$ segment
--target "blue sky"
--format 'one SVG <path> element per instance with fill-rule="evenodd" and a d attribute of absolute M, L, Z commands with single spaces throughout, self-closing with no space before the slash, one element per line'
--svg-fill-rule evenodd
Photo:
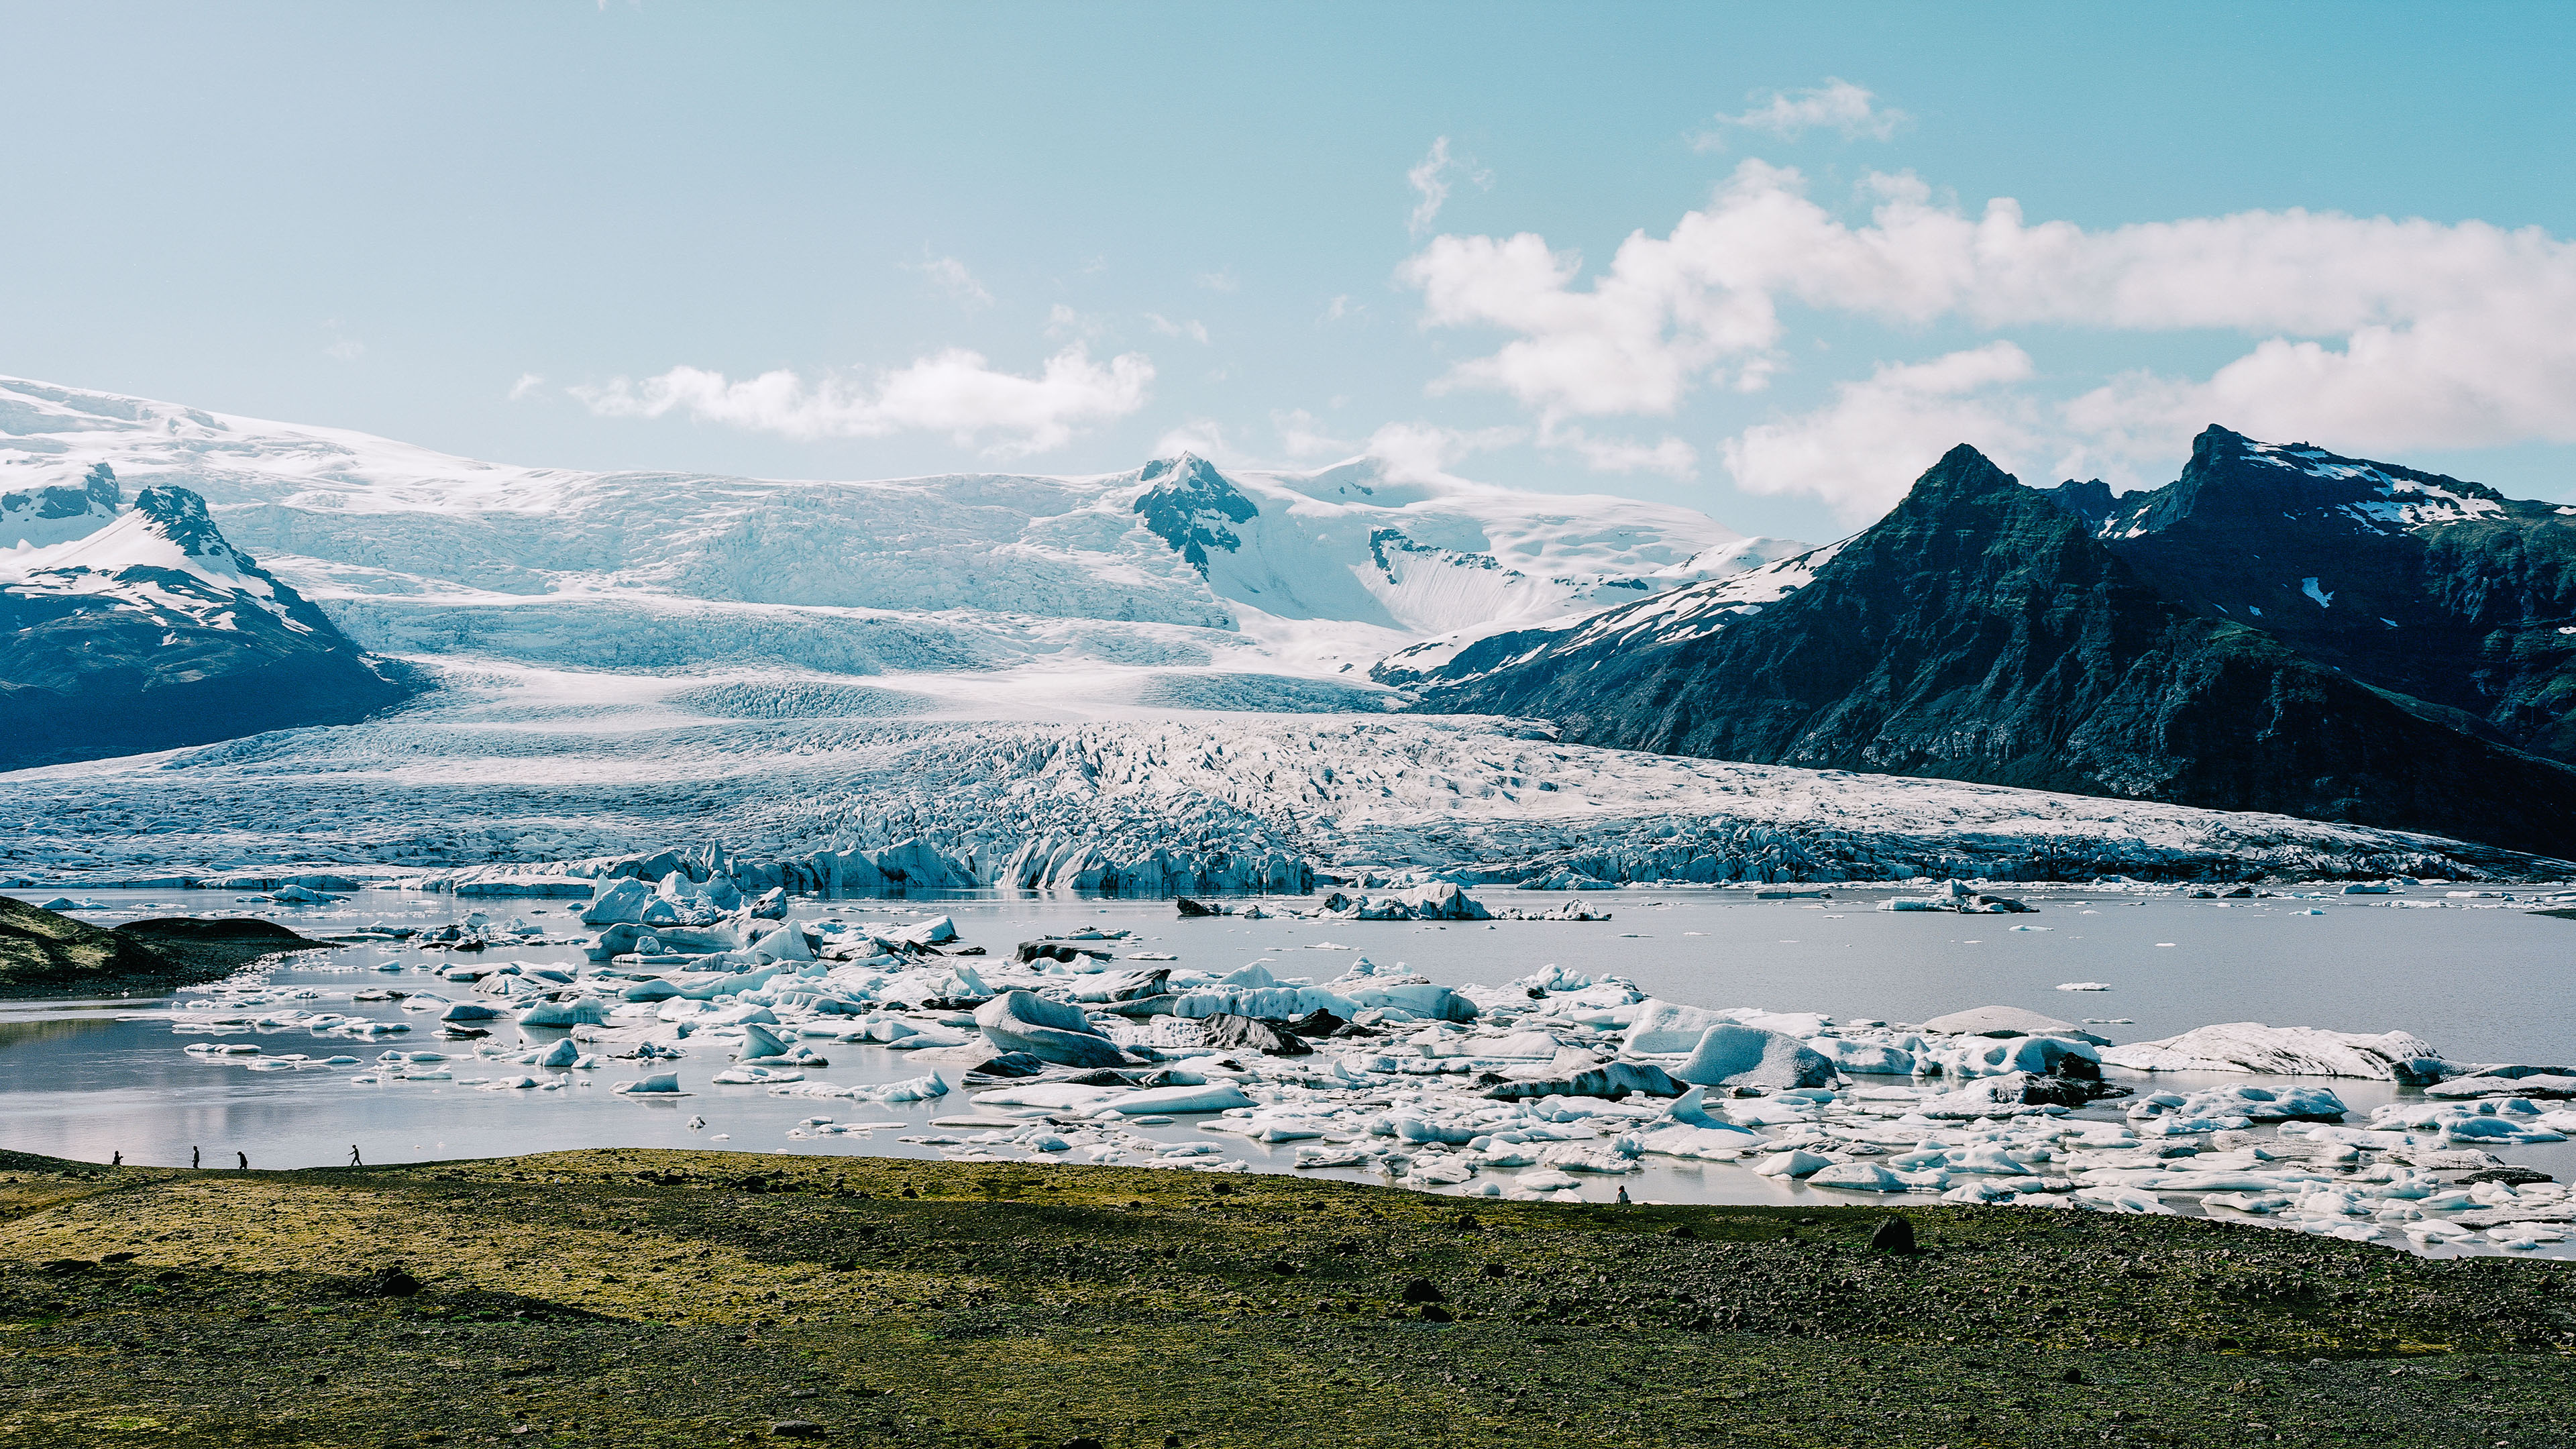
<path fill-rule="evenodd" d="M 1688 502 L 1745 531 L 1825 538 L 1876 512 L 1951 441 L 1977 442 L 2035 482 L 2066 472 L 2163 482 L 2204 421 L 2465 474 L 2525 496 L 2576 498 L 2576 94 L 2576 9 L 2562 5 L 2326 6 L 699 5 L 579 4 L 0 6 L 11 158 L 0 236 L 0 372 L 374 433 L 509 462 L 853 478 L 954 470 L 1113 471 L 1182 444 L 1243 464 L 1317 465 L 1371 446 L 1399 469 Z"/>

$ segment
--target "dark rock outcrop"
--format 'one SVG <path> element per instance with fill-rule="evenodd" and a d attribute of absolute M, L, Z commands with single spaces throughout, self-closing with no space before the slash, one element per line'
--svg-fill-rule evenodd
<path fill-rule="evenodd" d="M 1753 574 L 1675 591 L 1550 633 L 1531 631 L 1467 651 L 1422 679 L 1419 709 L 1549 717 L 1583 743 L 1776 764 L 1906 774 L 2305 817 L 2432 833 L 2552 856 L 2576 856 L 2576 771 L 2464 731 L 2302 654 L 2260 628 L 2205 616 L 2159 594 L 2073 513 L 1962 446 L 1944 457 L 1885 519 L 1849 540 Z"/>
<path fill-rule="evenodd" d="M 267 920 L 167 918 L 129 923 L 111 930 L 0 895 L 0 999 L 94 996 L 156 992 L 221 978 L 261 958 L 285 951 L 329 948 L 332 943 L 307 939 Z"/>

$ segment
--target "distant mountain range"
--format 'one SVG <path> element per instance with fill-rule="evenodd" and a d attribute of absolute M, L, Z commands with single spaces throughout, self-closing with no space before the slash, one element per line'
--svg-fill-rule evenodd
<path fill-rule="evenodd" d="M 1583 743 L 1757 762 L 1920 775 L 2412 829 L 2576 859 L 2576 768 L 2543 756 L 2569 753 L 2576 648 L 2576 509 L 2509 500 L 2482 486 L 2298 446 L 2270 446 L 2212 427 L 2177 483 L 2120 499 L 2098 482 L 2029 490 L 1966 446 L 1947 454 L 1885 519 L 1845 541 L 1744 574 L 1541 628 L 1430 642 L 1389 657 L 1376 677 L 1417 690 L 1420 710 L 1544 717 Z"/>
<path fill-rule="evenodd" d="M 1389 651 L 1435 631 L 1487 632 L 1652 594 L 1804 550 L 1802 542 L 1746 538 L 1689 509 L 1611 497 L 1535 494 L 1442 477 L 1398 476 L 1366 457 L 1307 472 L 1224 470 L 1187 452 L 1107 476 L 969 474 L 853 482 L 521 468 L 480 462 L 353 432 L 233 417 L 141 399 L 0 377 L 0 569 L 10 628 L 0 674 L 38 733 L 0 747 L 0 768 L 182 745 L 291 724 L 340 722 L 369 692 L 339 664 L 365 649 L 456 691 L 519 694 L 547 718 L 573 712 L 810 716 L 855 707 L 850 677 L 868 676 L 874 713 L 1065 719 L 1195 709 L 1382 711 L 1400 701 L 1364 671 Z M 166 684 L 205 672 L 197 656 L 142 647 L 159 620 L 138 583 L 123 596 L 129 640 L 102 652 L 112 601 L 88 584 L 77 636 L 55 618 L 74 589 L 46 571 L 78 566 L 95 584 L 106 564 L 47 551 L 127 530 L 119 483 L 201 496 L 199 514 L 266 562 L 256 576 L 331 648 L 291 658 L 326 667 L 303 689 L 274 674 L 254 694 L 270 708 L 163 709 Z M 190 589 L 218 589 L 202 558 Z M 268 637 L 245 610 L 239 640 Z M 129 696 L 153 707 L 88 706 Z"/>

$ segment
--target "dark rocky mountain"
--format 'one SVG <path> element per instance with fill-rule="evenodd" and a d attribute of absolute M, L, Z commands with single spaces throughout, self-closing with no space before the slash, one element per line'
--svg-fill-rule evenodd
<path fill-rule="evenodd" d="M 1204 577 L 1209 573 L 1209 548 L 1232 552 L 1240 547 L 1241 539 L 1228 525 L 1246 523 L 1259 515 L 1255 504 L 1205 460 L 1185 451 L 1173 459 L 1156 459 L 1144 465 L 1139 478 L 1152 486 L 1139 496 L 1134 506 L 1148 528 L 1172 547 Z"/>
<path fill-rule="evenodd" d="M 1546 717 L 1583 743 L 1758 762 L 1940 777 L 2411 829 L 2555 856 L 2576 857 L 2576 771 L 2440 722 L 2439 710 L 2374 688 L 2304 655 L 2252 623 L 2205 615 L 2163 594 L 2097 537 L 2096 525 L 1962 446 L 1943 458 L 1884 520 L 1844 542 L 1731 579 L 1679 589 L 1560 628 L 1493 636 L 1444 659 L 1389 660 L 1379 677 L 1417 686 L 1420 710 Z"/>
<path fill-rule="evenodd" d="M 2320 663 L 2435 706 L 2454 724 L 2556 759 L 2576 760 L 2576 507 L 2507 498 L 2487 486 L 2369 460 L 2343 457 L 2305 443 L 2266 444 L 2212 425 L 2199 436 L 2180 479 L 2164 487 L 2115 499 L 2100 482 L 2063 484 L 2046 495 L 2077 517 L 2158 592 L 2198 612 L 2263 629 Z"/>
<path fill-rule="evenodd" d="M 16 556 L 0 554 L 0 770 L 206 743 L 279 728 L 351 722 L 412 692 L 391 666 L 364 655 L 311 604 L 225 542 L 198 494 L 176 487 L 150 487 L 139 493 L 134 508 L 83 538 Z"/>

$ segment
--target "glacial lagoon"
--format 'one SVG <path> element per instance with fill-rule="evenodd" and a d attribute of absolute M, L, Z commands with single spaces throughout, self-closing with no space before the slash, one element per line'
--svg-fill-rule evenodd
<path fill-rule="evenodd" d="M 1903 1023 L 1997 1002 L 2057 1016 L 2117 1042 L 2147 1040 L 2222 1021 L 2416 1033 L 2454 1062 L 2565 1063 L 2576 1051 L 2576 923 L 2532 910 L 2548 889 L 2473 896 L 2432 884 L 2355 897 L 2333 888 L 2249 899 L 2194 899 L 2173 887 L 2043 888 L 2018 893 L 2037 910 L 2018 916 L 1877 910 L 1897 890 L 1835 888 L 1828 898 L 1764 899 L 1751 890 L 1627 888 L 1579 895 L 1481 889 L 1490 908 L 1536 910 L 1579 899 L 1612 920 L 1458 922 L 1305 920 L 1284 913 L 1312 901 L 1265 899 L 1269 917 L 1178 918 L 1170 901 L 985 895 L 800 902 L 794 914 L 905 923 L 940 915 L 1002 962 L 1018 941 L 1088 930 L 1132 933 L 1111 944 L 1121 957 L 1217 973 L 1260 962 L 1276 978 L 1335 979 L 1361 958 L 1446 985 L 1499 984 L 1545 970 L 1623 978 L 1664 1001 Z M 372 887 L 333 903 L 297 906 L 212 891 L 72 891 L 98 925 L 167 914 L 259 914 L 323 936 L 374 924 L 434 928 L 476 911 L 545 928 L 543 939 L 466 956 L 403 944 L 368 943 L 294 958 L 250 997 L 198 989 L 154 999 L 0 1005 L 0 1146 L 85 1160 L 184 1166 L 195 1148 L 208 1166 L 284 1167 L 413 1161 L 611 1146 L 928 1157 L 961 1151 L 961 1120 L 990 1125 L 963 1091 L 923 1102 L 830 1101 L 711 1081 L 733 1058 L 718 1042 L 650 1069 L 678 1073 L 680 1095 L 646 1100 L 613 1091 L 639 1064 L 534 1074 L 540 1086 L 494 1087 L 522 1070 L 442 1037 L 434 1015 L 358 994 L 433 992 L 471 999 L 435 972 L 463 961 L 583 965 L 576 902 L 472 899 Z M 1571 1194 L 1589 1200 L 1848 1203 L 1867 1199 L 1721 1164 L 1647 1155 L 1630 1175 L 1587 1179 Z M 2386 1081 L 2112 1072 L 2139 1093 L 2243 1085 L 2331 1087 L 2363 1124 L 2373 1108 L 2415 1095 Z M 1129 1138 L 1266 1170 L 1296 1170 L 1296 1147 L 1202 1130 L 1203 1117 L 1129 1126 Z M 905 1052 L 869 1043 L 822 1042 L 829 1061 L 807 1077 L 854 1085 L 902 1081 L 921 1072 Z M 386 1050 L 446 1052 L 452 1079 L 359 1081 Z M 287 1011 L 323 1011 L 408 1027 L 370 1039 L 256 1022 Z M 2576 1175 L 2576 1143 L 2508 1145 L 2498 1155 L 2565 1179 Z M 340 1066 L 249 1070 L 250 1053 L 208 1053 L 208 1043 L 254 1043 L 266 1057 L 353 1058 Z M 516 1051 L 567 1035 L 501 1018 L 483 1045 Z M 2113 1098 L 2073 1115 L 2115 1125 L 2131 1103 Z M 1366 1165 L 1303 1169 L 1311 1175 L 1385 1181 Z"/>

